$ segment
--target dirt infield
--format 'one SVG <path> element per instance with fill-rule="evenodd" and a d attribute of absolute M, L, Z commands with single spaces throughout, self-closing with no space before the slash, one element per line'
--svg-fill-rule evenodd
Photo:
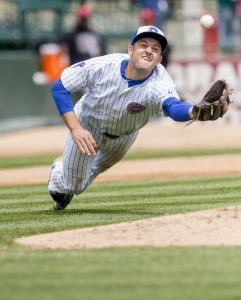
<path fill-rule="evenodd" d="M 159 150 L 214 148 L 224 148 L 241 147 L 241 141 L 240 136 L 241 128 L 241 124 L 234 124 L 224 125 L 218 122 L 212 123 L 195 123 L 188 127 L 171 121 L 156 121 L 149 124 L 141 130 L 137 139 L 130 151 L 143 150 Z M 182 157 L 176 158 L 127 161 L 122 161 L 106 172 L 98 177 L 97 181 L 135 179 L 160 178 L 173 178 L 193 176 L 202 176 L 233 175 L 241 174 L 241 164 L 237 163 L 241 158 L 239 154 L 234 155 L 207 156 L 201 157 Z M 67 134 L 67 129 L 63 126 L 53 126 L 33 129 L 2 135 L 0 142 L 0 156 L 12 156 L 41 154 L 62 153 Z M 40 167 L 9 169 L 0 169 L 0 185 L 22 184 L 43 183 L 47 183 L 50 170 L 50 166 L 42 166 Z"/>
<path fill-rule="evenodd" d="M 164 159 L 137 160 L 129 161 L 122 161 L 114 166 L 109 170 L 98 177 L 95 181 L 118 181 L 159 178 L 181 178 L 197 176 L 214 176 L 237 175 L 241 174 L 241 163 L 241 154 L 235 154 L 233 155 L 205 156 L 197 157 L 183 157 Z M 12 169 L 0 169 L 0 185 L 27 184 L 47 184 L 50 171 L 50 166 L 37 166 L 35 167 L 31 167 Z"/>
<path fill-rule="evenodd" d="M 127 222 L 118 224 L 85 229 L 46 234 L 16 240 L 19 244 L 43 248 L 95 248 L 115 246 L 142 246 L 147 245 L 158 246 L 181 245 L 241 245 L 241 238 L 238 234 L 241 223 L 241 207 L 237 206 L 226 209 L 221 209 L 148 219 L 143 221 Z M 209 156 L 197 157 L 181 157 L 177 158 L 125 161 L 119 163 L 97 178 L 98 181 L 103 181 L 157 178 L 174 178 L 196 176 L 241 175 L 241 154 L 230 155 Z M 195 123 L 185 129 L 182 125 L 167 121 L 168 122 L 152 122 L 141 131 L 137 140 L 130 151 L 158 149 L 177 149 L 224 148 L 241 147 L 241 141 L 240 137 L 241 125 L 237 124 L 222 125 L 224 123 Z M 59 126 L 47 128 L 39 128 L 2 135 L 0 142 L 0 155 L 9 157 L 19 155 L 27 156 L 37 154 L 62 153 L 67 133 L 66 127 Z M 0 185 L 15 184 L 47 183 L 50 166 L 14 169 L 0 169 Z"/>
<path fill-rule="evenodd" d="M 240 232 L 241 220 L 241 206 L 234 206 L 236 207 L 223 208 L 185 214 L 179 214 L 136 221 L 82 229 L 52 233 L 43 234 L 36 236 L 31 236 L 18 239 L 15 241 L 19 244 L 36 248 L 49 248 L 53 249 L 60 248 L 64 249 L 81 248 L 98 248 L 109 247 L 132 246 L 154 246 L 158 247 L 173 246 L 220 246 L 241 245 L 241 236 Z"/>
<path fill-rule="evenodd" d="M 130 151 L 141 150 L 188 149 L 237 147 L 241 147 L 241 141 L 240 136 L 241 128 L 241 124 L 225 124 L 217 122 L 195 123 L 187 127 L 180 123 L 176 123 L 170 120 L 165 121 L 157 121 L 151 122 L 141 130 L 137 139 Z M 50 127 L 43 127 L 26 130 L 0 135 L 0 156 L 27 156 L 37 154 L 41 154 L 62 153 L 67 134 L 67 130 L 65 126 L 54 126 Z"/>

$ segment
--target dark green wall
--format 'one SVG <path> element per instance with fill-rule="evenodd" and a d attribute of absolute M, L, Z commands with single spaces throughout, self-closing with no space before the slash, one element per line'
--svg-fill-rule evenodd
<path fill-rule="evenodd" d="M 33 83 L 32 77 L 35 71 L 39 71 L 39 66 L 38 57 L 34 52 L 28 51 L 14 51 L 0 52 L 0 83 L 1 87 L 0 92 L 0 131 L 7 130 L 6 126 L 10 121 L 12 125 L 15 121 L 18 128 L 18 124 L 28 123 L 31 118 L 33 123 L 36 121 L 37 123 L 41 122 L 46 123 L 51 122 L 55 123 L 59 118 L 56 108 L 51 96 L 50 85 L 37 85 Z"/>

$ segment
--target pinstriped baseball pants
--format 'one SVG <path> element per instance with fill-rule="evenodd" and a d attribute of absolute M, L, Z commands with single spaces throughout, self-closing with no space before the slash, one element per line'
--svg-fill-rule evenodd
<path fill-rule="evenodd" d="M 48 190 L 54 192 L 70 194 L 78 194 L 84 191 L 94 180 L 99 174 L 105 171 L 115 164 L 120 161 L 130 148 L 134 142 L 139 132 L 135 132 L 129 135 L 117 137 L 113 139 L 97 132 L 92 134 L 97 142 L 97 151 L 96 156 L 89 156 L 80 152 L 77 146 L 73 141 L 70 132 L 67 140 L 62 160 L 59 162 L 52 168 L 50 176 Z"/>

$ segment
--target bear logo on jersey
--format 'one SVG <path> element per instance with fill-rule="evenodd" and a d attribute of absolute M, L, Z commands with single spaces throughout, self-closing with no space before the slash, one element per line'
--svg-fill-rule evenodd
<path fill-rule="evenodd" d="M 86 62 L 82 61 L 78 63 L 73 66 L 73 68 L 78 67 L 84 67 L 85 65 L 85 63 Z"/>
<path fill-rule="evenodd" d="M 132 103 L 129 103 L 127 107 L 127 111 L 131 114 L 135 114 L 143 112 L 146 108 L 145 106 L 139 103 L 135 102 L 130 102 Z"/>

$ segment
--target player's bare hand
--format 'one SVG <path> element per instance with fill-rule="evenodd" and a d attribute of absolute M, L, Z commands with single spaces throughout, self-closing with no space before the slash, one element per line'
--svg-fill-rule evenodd
<path fill-rule="evenodd" d="M 92 135 L 89 131 L 81 127 L 79 128 L 74 129 L 71 131 L 73 140 L 79 148 L 82 153 L 86 153 L 88 155 L 96 155 L 96 148 L 97 146 L 95 140 Z"/>

